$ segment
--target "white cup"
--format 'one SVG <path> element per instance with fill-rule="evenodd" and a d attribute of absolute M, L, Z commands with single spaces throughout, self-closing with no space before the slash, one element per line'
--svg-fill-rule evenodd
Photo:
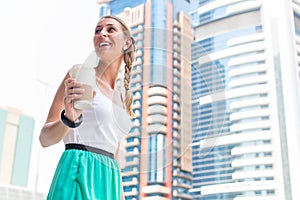
<path fill-rule="evenodd" d="M 74 101 L 74 107 L 77 109 L 85 110 L 86 109 L 90 109 L 92 108 L 93 96 L 93 92 L 96 86 L 96 80 L 95 69 L 92 67 L 86 67 L 80 64 L 76 65 L 74 65 L 69 72 L 71 77 L 75 78 L 77 82 L 80 82 L 85 90 L 82 97 L 79 99 Z"/>

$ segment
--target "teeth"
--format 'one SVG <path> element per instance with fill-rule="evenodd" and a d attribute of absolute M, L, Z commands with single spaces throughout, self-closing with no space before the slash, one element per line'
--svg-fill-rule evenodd
<path fill-rule="evenodd" d="M 109 46 L 109 43 L 107 42 L 103 42 L 99 44 L 100 47 L 105 46 Z"/>

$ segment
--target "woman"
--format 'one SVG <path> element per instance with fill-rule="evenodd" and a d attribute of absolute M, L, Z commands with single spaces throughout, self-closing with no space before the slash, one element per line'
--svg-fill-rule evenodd
<path fill-rule="evenodd" d="M 130 120 L 129 116 L 134 117 L 131 106 L 132 102 L 132 96 L 129 90 L 130 76 L 131 66 L 134 59 L 134 41 L 130 34 L 126 25 L 118 18 L 111 16 L 106 16 L 100 19 L 96 27 L 93 41 L 96 54 L 100 58 L 98 64 L 95 68 L 97 80 L 97 86 L 94 92 L 93 108 L 90 110 L 79 110 L 73 107 L 74 100 L 80 99 L 84 91 L 81 84 L 67 74 L 59 87 L 52 104 L 46 121 L 40 133 L 40 142 L 43 147 L 47 147 L 57 143 L 63 139 L 66 147 L 57 167 L 48 195 L 47 199 L 56 200 L 72 199 L 101 200 L 115 200 L 124 199 L 121 181 L 120 171 L 117 161 L 120 143 L 122 137 L 126 131 L 128 132 L 130 128 Z M 125 67 L 124 80 L 125 95 L 118 91 L 116 85 L 116 81 L 121 67 Z"/>

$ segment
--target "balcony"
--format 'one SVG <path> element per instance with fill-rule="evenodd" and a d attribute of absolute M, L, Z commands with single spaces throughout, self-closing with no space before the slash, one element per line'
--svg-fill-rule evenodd
<path fill-rule="evenodd" d="M 134 148 L 134 151 L 130 152 L 126 152 L 125 155 L 125 157 L 134 156 L 140 155 L 139 154 L 139 150 L 136 148 Z"/>
<path fill-rule="evenodd" d="M 125 162 L 125 167 L 131 166 L 135 166 L 139 165 L 139 160 L 136 156 L 133 160 L 134 161 Z"/>
<path fill-rule="evenodd" d="M 149 105 L 156 104 L 160 104 L 167 105 L 168 102 L 166 97 L 158 96 L 152 96 L 147 99 L 147 104 Z"/>
<path fill-rule="evenodd" d="M 141 105 L 139 101 L 136 101 L 136 102 L 132 104 L 132 109 L 136 109 L 141 108 Z"/>
<path fill-rule="evenodd" d="M 133 138 L 135 139 L 131 142 L 129 142 L 125 141 L 124 144 L 125 148 L 134 146 L 138 146 L 140 144 L 138 138 Z"/>
<path fill-rule="evenodd" d="M 134 66 L 141 65 L 142 63 L 142 62 L 141 58 L 138 57 L 133 63 Z M 137 69 L 132 71 L 132 74 L 139 72 L 140 74 L 142 71 L 140 67 L 138 68 Z"/>
<path fill-rule="evenodd" d="M 193 188 L 192 187 L 192 186 L 186 183 L 181 183 L 176 180 L 173 181 L 173 186 L 178 187 L 189 189 Z"/>
<path fill-rule="evenodd" d="M 138 59 L 140 63 L 138 64 L 141 64 L 142 63 L 140 58 L 137 57 L 141 57 L 143 54 L 141 50 L 139 48 L 135 54 L 136 58 L 138 58 L 137 61 Z"/>
<path fill-rule="evenodd" d="M 192 200 L 192 196 L 190 195 L 178 193 L 177 190 L 174 190 L 173 192 L 173 196 L 181 199 L 191 199 Z"/>
<path fill-rule="evenodd" d="M 161 194 L 169 194 L 171 193 L 171 189 L 167 187 L 160 185 L 148 185 L 150 186 L 146 186 L 142 188 L 142 191 L 146 194 L 160 193 Z"/>
<path fill-rule="evenodd" d="M 168 91 L 165 87 L 155 86 L 150 88 L 149 87 L 148 94 L 150 96 L 158 95 L 167 96 L 168 92 Z"/>
<path fill-rule="evenodd" d="M 131 79 L 131 84 L 137 83 L 142 81 L 141 75 L 136 75 L 135 77 Z"/>
<path fill-rule="evenodd" d="M 142 200 L 169 200 L 169 199 L 164 197 L 158 196 L 152 196 L 150 197 L 143 197 Z"/>
<path fill-rule="evenodd" d="M 146 130 L 147 132 L 148 133 L 167 133 L 167 127 L 165 125 L 159 124 L 155 124 L 151 125 L 147 126 Z"/>
<path fill-rule="evenodd" d="M 166 124 L 167 122 L 167 117 L 162 115 L 156 114 L 152 115 L 149 115 L 147 118 L 147 123 L 150 124 L 155 123 Z"/>
<path fill-rule="evenodd" d="M 139 183 L 137 179 L 137 178 L 134 177 L 131 181 L 123 181 L 122 184 L 123 186 L 127 186 L 138 185 Z"/>
<path fill-rule="evenodd" d="M 180 149 L 181 147 L 181 146 L 178 141 L 174 140 L 173 141 L 173 147 L 177 149 Z"/>
<path fill-rule="evenodd" d="M 173 118 L 176 120 L 180 120 L 181 119 L 179 115 L 179 113 L 178 115 L 175 111 L 173 114 Z"/>
<path fill-rule="evenodd" d="M 121 173 L 123 177 L 124 176 L 132 176 L 140 174 L 139 173 L 138 169 L 136 168 L 138 167 L 134 167 L 132 171 L 124 172 Z"/>
<path fill-rule="evenodd" d="M 160 114 L 167 115 L 167 108 L 165 106 L 159 105 L 151 105 L 153 106 L 149 106 L 147 109 L 147 114 L 149 115 L 156 114 Z"/>
<path fill-rule="evenodd" d="M 173 133 L 173 137 L 180 140 L 181 138 L 177 130 L 174 130 Z"/>
<path fill-rule="evenodd" d="M 142 70 L 140 66 L 138 66 L 133 70 L 132 70 L 131 74 L 134 75 L 134 74 L 138 74 L 142 72 Z M 142 62 L 140 58 L 139 57 L 136 61 L 135 63 L 134 61 L 134 66 L 141 64 L 142 64 Z"/>
<path fill-rule="evenodd" d="M 184 179 L 191 180 L 192 182 L 192 177 L 190 175 L 181 173 L 176 170 L 173 171 L 173 176 L 175 177 L 179 177 Z"/>
<path fill-rule="evenodd" d="M 133 94 L 133 101 L 140 100 L 141 99 L 141 95 L 140 92 L 136 92 L 134 96 Z"/>
<path fill-rule="evenodd" d="M 132 191 L 124 192 L 124 195 L 127 196 L 134 196 L 139 195 L 137 189 L 135 188 L 134 187 Z"/>

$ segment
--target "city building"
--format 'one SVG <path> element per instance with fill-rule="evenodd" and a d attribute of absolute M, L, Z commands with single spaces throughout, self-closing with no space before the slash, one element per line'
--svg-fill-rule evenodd
<path fill-rule="evenodd" d="M 180 199 L 193 199 L 189 192 L 192 182 L 192 163 L 191 144 L 192 140 L 191 101 L 191 44 L 193 39 L 192 30 L 187 14 L 189 7 L 189 1 L 175 1 L 141 0 L 133 1 L 107 1 L 98 1 L 100 8 L 100 17 L 109 14 L 118 16 L 130 26 L 136 45 L 136 58 L 132 70 L 131 89 L 134 97 L 133 108 L 136 118 L 132 119 L 132 127 L 130 133 L 125 136 L 124 153 L 125 160 L 122 169 L 123 184 L 126 199 L 155 200 Z"/>
<path fill-rule="evenodd" d="M 30 162 L 31 156 L 31 152 L 32 142 L 34 130 L 34 121 L 33 117 L 28 116 L 24 114 L 19 110 L 11 107 L 5 108 L 0 108 L 0 199 L 6 200 L 15 199 L 29 199 L 43 199 L 43 195 L 27 189 L 28 183 Z"/>
<path fill-rule="evenodd" d="M 44 200 L 46 199 L 45 195 L 39 192 L 36 192 L 24 187 L 12 185 L 1 185 L 0 183 L 0 199 L 3 200 Z"/>
<path fill-rule="evenodd" d="M 216 200 L 220 199 L 233 200 L 272 200 L 283 199 L 288 200 L 300 198 L 299 188 L 300 146 L 300 107 L 299 58 L 300 2 L 288 0 L 263 1 L 255 0 L 234 0 L 230 1 L 216 0 L 192 0 L 190 16 L 195 40 L 192 45 L 193 139 L 193 188 L 190 190 L 195 200 Z"/>
<path fill-rule="evenodd" d="M 9 184 L 27 187 L 29 167 L 30 163 L 31 151 L 32 138 L 34 130 L 34 119 L 31 117 L 22 114 L 22 112 L 16 109 L 10 108 L 1 108 L 0 111 L 0 184 Z"/>

